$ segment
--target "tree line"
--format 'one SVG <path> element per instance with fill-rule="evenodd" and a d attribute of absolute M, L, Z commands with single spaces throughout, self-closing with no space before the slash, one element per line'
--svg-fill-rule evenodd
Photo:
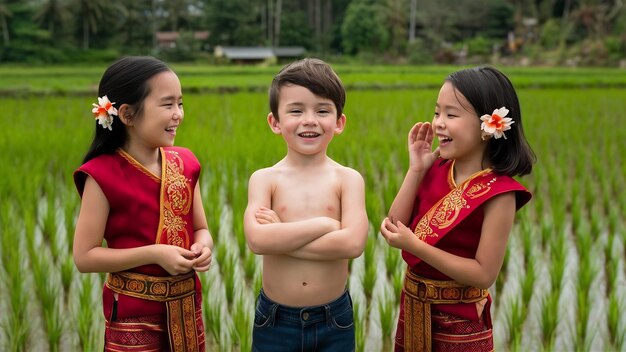
<path fill-rule="evenodd" d="M 177 61 L 212 60 L 212 49 L 216 46 L 303 46 L 310 55 L 339 58 L 354 58 L 369 62 L 449 63 L 461 60 L 483 60 L 487 58 L 516 59 L 521 57 L 540 63 L 598 65 L 612 65 L 626 58 L 626 9 L 622 0 L 134 0 L 0 0 L 0 62 L 48 62 L 107 61 L 122 54 L 150 54 Z M 176 46 L 164 48 L 158 44 L 157 32 L 178 32 Z M 197 39 L 196 32 L 208 33 L 205 39 Z"/>

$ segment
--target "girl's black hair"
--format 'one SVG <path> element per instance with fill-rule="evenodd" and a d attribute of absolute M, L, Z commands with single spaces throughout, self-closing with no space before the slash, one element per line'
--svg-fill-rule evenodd
<path fill-rule="evenodd" d="M 515 90 L 509 79 L 500 71 L 492 67 L 477 67 L 454 72 L 445 79 L 452 84 L 470 103 L 479 117 L 485 114 L 491 115 L 495 109 L 505 107 L 510 111 L 507 116 L 515 121 L 505 133 L 507 139 L 501 138 L 497 139 L 493 138 L 488 140 L 486 155 L 494 170 L 500 173 L 511 176 L 531 174 L 532 166 L 536 160 L 536 156 L 526 139 L 524 134 L 519 101 Z"/>
<path fill-rule="evenodd" d="M 107 96 L 111 102 L 115 103 L 114 107 L 119 108 L 123 104 L 129 104 L 134 117 L 142 113 L 144 99 L 150 94 L 150 87 L 148 82 L 152 77 L 159 73 L 172 70 L 165 63 L 155 58 L 146 56 L 130 56 L 121 58 L 110 65 L 104 73 L 99 84 L 98 97 Z M 120 121 L 119 117 L 114 115 L 113 119 L 112 130 L 106 129 L 94 122 L 95 128 L 95 134 L 91 145 L 83 160 L 83 164 L 99 155 L 113 153 L 126 142 L 127 134 L 125 125 Z"/>

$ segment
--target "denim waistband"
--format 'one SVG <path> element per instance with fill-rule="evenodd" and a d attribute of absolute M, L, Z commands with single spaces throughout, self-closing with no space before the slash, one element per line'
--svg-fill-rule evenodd
<path fill-rule="evenodd" d="M 263 311 L 270 311 L 276 321 L 282 321 L 299 325 L 309 325 L 321 322 L 326 322 L 330 321 L 332 317 L 342 313 L 348 309 L 352 309 L 352 300 L 347 290 L 338 298 L 324 305 L 301 307 L 293 307 L 282 305 L 273 301 L 265 295 L 261 288 L 257 303 Z"/>

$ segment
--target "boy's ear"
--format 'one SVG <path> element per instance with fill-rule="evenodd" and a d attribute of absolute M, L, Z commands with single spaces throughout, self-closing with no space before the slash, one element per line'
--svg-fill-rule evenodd
<path fill-rule="evenodd" d="M 337 121 L 334 133 L 337 134 L 341 134 L 343 131 L 345 127 L 346 123 L 346 118 L 345 114 L 342 114 L 337 120 Z"/>
<path fill-rule="evenodd" d="M 118 109 L 118 116 L 121 122 L 127 126 L 132 126 L 134 125 L 132 117 L 133 117 L 132 109 L 130 105 L 126 104 L 122 104 Z"/>
<path fill-rule="evenodd" d="M 281 134 L 280 124 L 278 119 L 275 118 L 272 112 L 270 112 L 267 117 L 267 120 L 270 127 L 273 133 L 277 134 Z"/>

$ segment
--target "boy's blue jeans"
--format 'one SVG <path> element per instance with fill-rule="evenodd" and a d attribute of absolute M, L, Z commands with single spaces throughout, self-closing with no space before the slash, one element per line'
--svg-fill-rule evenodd
<path fill-rule="evenodd" d="M 349 352 L 355 350 L 355 341 L 353 311 L 352 301 L 347 290 L 337 299 L 324 305 L 300 308 L 284 306 L 269 299 L 261 289 L 257 300 L 253 332 L 252 352 L 292 352 L 326 351 Z"/>

